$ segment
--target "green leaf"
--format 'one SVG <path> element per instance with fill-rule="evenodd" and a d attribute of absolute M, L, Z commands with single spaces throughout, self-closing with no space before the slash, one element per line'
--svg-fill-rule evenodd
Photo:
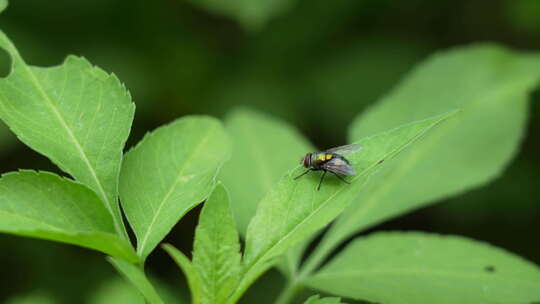
<path fill-rule="evenodd" d="M 316 150 L 307 139 L 288 123 L 260 112 L 244 108 L 238 108 L 227 116 L 225 123 L 226 129 L 231 136 L 234 153 L 229 161 L 224 164 L 220 177 L 228 187 L 231 198 L 231 204 L 240 234 L 245 236 L 247 225 L 254 215 L 259 202 L 264 196 L 290 168 L 292 164 L 297 163 L 300 157 L 306 153 Z M 296 272 L 304 248 L 309 242 L 305 242 L 287 253 L 284 262 L 280 266 L 286 274 L 291 275 Z"/>
<path fill-rule="evenodd" d="M 4 11 L 8 6 L 8 0 L 0 0 L 0 13 Z"/>
<path fill-rule="evenodd" d="M 358 232 L 383 221 L 482 185 L 497 177 L 516 153 L 523 134 L 527 115 L 527 95 L 537 83 L 540 76 L 540 56 L 519 54 L 491 45 L 475 45 L 438 54 L 423 64 L 407 77 L 403 83 L 364 114 L 360 116 L 350 129 L 350 141 L 387 129 L 403 122 L 416 119 L 458 107 L 463 109 L 463 113 L 431 134 L 423 141 L 391 163 L 385 164 L 384 170 L 372 178 L 360 197 L 361 201 L 349 207 L 332 227 L 315 253 L 319 261 L 343 240 Z"/>
<path fill-rule="evenodd" d="M 258 30 L 266 24 L 271 18 L 284 12 L 291 7 L 294 2 L 293 0 L 276 0 L 272 1 L 258 0 L 231 0 L 227 1 L 215 0 L 192 0 L 191 2 L 195 5 L 202 7 L 213 13 L 226 16 L 234 19 L 237 21 L 248 30 Z"/>
<path fill-rule="evenodd" d="M 156 291 L 153 285 L 147 278 L 141 268 L 133 264 L 128 263 L 121 260 L 116 259 L 112 258 L 108 258 L 108 260 L 122 276 L 134 286 L 135 286 L 138 290 L 150 304 L 162 304 L 164 303 Z"/>
<path fill-rule="evenodd" d="M 25 63 L 11 42 L 4 33 L 0 32 L 0 46 L 11 56 L 12 69 L 8 77 L 0 79 L 0 117 L 25 144 L 49 158 L 63 170 L 67 172 L 96 192 L 114 218 L 116 231 L 126 236 L 117 199 L 118 177 L 124 144 L 130 131 L 134 110 L 129 93 L 114 75 L 110 75 L 81 58 L 70 56 L 59 66 L 44 68 L 30 66 Z"/>
<path fill-rule="evenodd" d="M 191 293 L 191 304 L 200 304 L 202 296 L 201 291 L 201 279 L 198 273 L 194 268 L 190 260 L 180 251 L 173 246 L 169 244 L 165 244 L 161 247 L 170 255 L 180 268 L 186 277 Z"/>
<path fill-rule="evenodd" d="M 219 183 L 205 204 L 201 212 L 198 226 L 197 226 L 194 246 L 193 263 L 180 251 L 168 244 L 162 247 L 168 252 L 185 274 L 192 293 L 192 303 L 225 303 L 231 293 L 237 286 L 240 276 L 241 269 L 239 240 L 230 208 L 227 190 Z"/>
<path fill-rule="evenodd" d="M 333 298 L 328 297 L 324 298 L 320 298 L 320 296 L 319 295 L 315 295 L 313 296 L 312 296 L 305 301 L 304 304 L 346 304 L 340 301 L 342 299 L 333 297 Z"/>
<path fill-rule="evenodd" d="M 213 118 L 201 116 L 193 116 L 179 119 L 168 125 L 161 127 L 149 134 L 134 148 L 125 155 L 120 181 L 120 194 L 125 212 L 138 240 L 137 253 L 144 259 L 168 233 L 181 217 L 198 204 L 208 197 L 214 187 L 216 175 L 223 163 L 229 156 L 229 144 L 227 136 L 220 122 Z"/>
<path fill-rule="evenodd" d="M 4 174 L 0 179 L 0 232 L 55 241 L 72 244 L 97 250 L 135 263 L 138 259 L 130 244 L 115 234 L 112 218 L 95 193 L 83 185 L 73 181 L 47 172 L 22 171 Z"/>
<path fill-rule="evenodd" d="M 264 196 L 290 168 L 292 164 L 298 163 L 300 158 L 308 152 L 316 150 L 299 132 L 285 122 L 256 111 L 241 108 L 233 111 L 227 118 L 225 122 L 226 130 L 231 136 L 233 151 L 231 159 L 225 163 L 221 172 L 220 178 L 228 188 L 231 198 L 231 205 L 240 233 L 245 236 L 248 223 L 254 215 L 259 202 Z"/>
<path fill-rule="evenodd" d="M 436 125 L 454 113 L 454 112 L 409 124 L 381 134 L 366 138 L 356 142 L 364 148 L 361 152 L 350 155 L 348 158 L 359 173 L 355 176 L 350 178 L 351 185 L 346 185 L 334 177 L 329 176 L 320 191 L 316 190 L 320 175 L 313 173 L 298 180 L 293 179 L 305 170 L 300 166 L 286 174 L 261 202 L 256 214 L 248 228 L 244 261 L 246 274 L 236 294 L 238 296 L 263 272 L 271 265 L 272 259 L 280 255 L 292 246 L 304 239 L 323 227 L 341 213 L 351 200 L 357 196 L 368 176 L 375 171 L 381 162 L 392 158 Z"/>
<path fill-rule="evenodd" d="M 501 249 L 477 241 L 455 236 L 445 236 L 416 232 L 405 233 L 401 232 L 384 232 L 357 239 L 306 283 L 314 288 L 343 296 L 386 304 L 401 303 L 415 304 L 434 303 L 442 304 L 471 303 L 480 304 L 486 303 L 514 304 L 540 301 L 540 269 L 535 265 Z"/>
<path fill-rule="evenodd" d="M 240 258 L 240 248 L 238 235 L 229 205 L 229 200 L 227 190 L 219 183 L 209 199 L 205 203 L 201 213 L 195 236 L 193 259 L 193 266 L 200 279 L 202 295 L 201 303 L 206 304 L 214 304 L 225 303 L 228 298 L 237 286 L 240 278 L 241 269 Z"/>

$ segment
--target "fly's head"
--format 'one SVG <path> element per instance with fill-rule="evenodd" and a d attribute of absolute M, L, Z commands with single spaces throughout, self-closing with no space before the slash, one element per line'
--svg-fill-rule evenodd
<path fill-rule="evenodd" d="M 310 167 L 312 163 L 311 161 L 312 157 L 312 153 L 307 153 L 300 161 L 301 165 L 302 163 L 304 167 L 308 168 Z"/>

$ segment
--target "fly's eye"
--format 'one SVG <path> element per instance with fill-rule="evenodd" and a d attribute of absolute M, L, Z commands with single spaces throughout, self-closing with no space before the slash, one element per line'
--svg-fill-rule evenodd
<path fill-rule="evenodd" d="M 311 154 L 309 153 L 305 155 L 301 160 L 301 164 L 305 167 L 306 167 L 306 168 L 310 166 L 310 162 Z"/>

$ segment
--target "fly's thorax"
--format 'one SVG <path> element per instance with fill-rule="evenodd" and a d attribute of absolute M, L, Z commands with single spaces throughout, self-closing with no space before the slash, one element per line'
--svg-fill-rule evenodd
<path fill-rule="evenodd" d="M 317 165 L 325 162 L 334 158 L 334 155 L 330 153 L 320 152 L 316 152 L 318 153 L 312 153 L 311 158 L 311 162 L 313 165 Z"/>

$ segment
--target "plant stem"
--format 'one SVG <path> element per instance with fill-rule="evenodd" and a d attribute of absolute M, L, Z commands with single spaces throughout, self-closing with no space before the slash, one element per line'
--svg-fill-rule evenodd
<path fill-rule="evenodd" d="M 283 289 L 274 303 L 275 304 L 289 304 L 294 298 L 301 287 L 296 281 L 288 281 L 287 284 L 284 289 Z"/>
<path fill-rule="evenodd" d="M 312 254 L 307 260 L 305 265 L 301 269 L 299 274 L 295 278 L 288 281 L 287 284 L 278 297 L 274 303 L 275 304 L 289 304 L 294 298 L 298 292 L 302 288 L 303 282 L 307 277 L 311 275 L 314 270 L 318 267 L 333 249 L 335 245 L 340 242 L 336 239 L 328 238 L 323 238 L 323 241 Z"/>
<path fill-rule="evenodd" d="M 324 260 L 341 240 L 337 238 L 331 238 L 325 235 L 319 246 L 317 246 L 313 253 L 309 256 L 303 267 L 301 268 L 299 273 L 297 282 L 301 282 L 305 280 L 309 276 L 310 276 L 317 267 L 319 267 Z"/>

